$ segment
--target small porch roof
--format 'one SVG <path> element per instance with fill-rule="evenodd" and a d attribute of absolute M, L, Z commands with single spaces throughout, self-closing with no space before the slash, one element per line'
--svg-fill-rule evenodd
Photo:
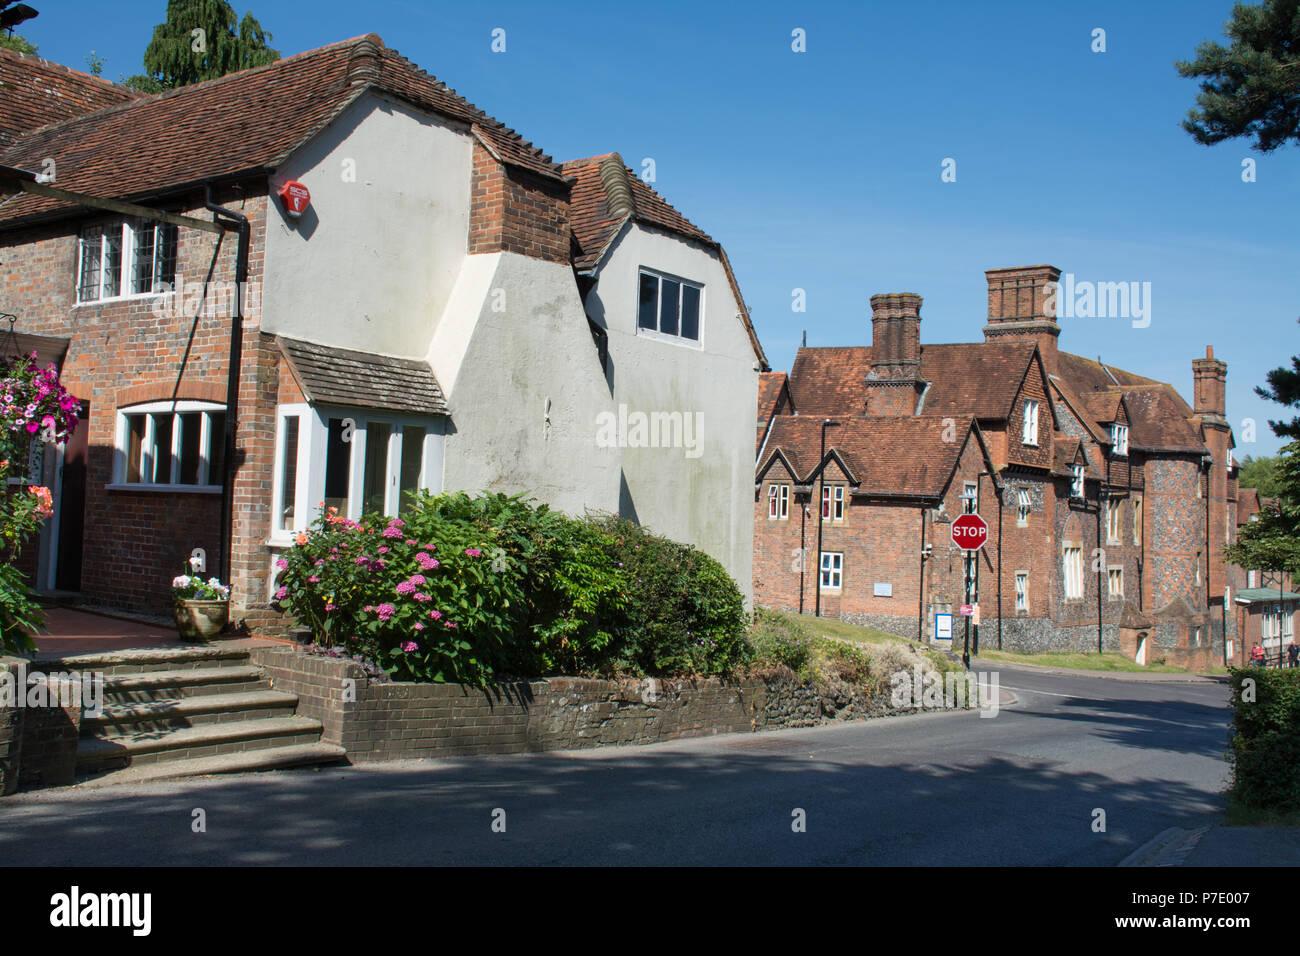
<path fill-rule="evenodd" d="M 389 356 L 346 349 L 277 336 L 277 343 L 299 386 L 310 401 L 360 408 L 378 408 L 418 414 L 449 415 L 449 409 L 442 390 L 429 364 L 422 360 Z"/>

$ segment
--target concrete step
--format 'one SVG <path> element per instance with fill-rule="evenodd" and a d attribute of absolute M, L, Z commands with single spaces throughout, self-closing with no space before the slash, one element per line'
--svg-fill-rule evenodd
<path fill-rule="evenodd" d="M 225 723 L 211 723 L 180 729 L 123 734 L 110 740 L 98 737 L 84 737 L 79 741 L 77 751 L 77 772 L 81 774 L 178 759 L 226 755 L 232 753 L 319 742 L 322 726 L 317 720 L 294 716 L 247 720 Z"/>
<path fill-rule="evenodd" d="M 91 788 L 120 784 L 203 776 L 215 774 L 269 771 L 297 767 L 327 765 L 344 761 L 347 754 L 343 747 L 325 743 L 309 743 L 214 756 L 178 759 L 108 771 L 78 780 L 77 786 Z"/>
<path fill-rule="evenodd" d="M 295 714 L 298 699 L 296 695 L 268 690 L 239 693 L 224 693 L 138 702 L 105 704 L 102 715 L 96 716 L 82 715 L 81 736 L 111 739 L 136 733 L 179 729 L 209 723 L 225 723 L 258 718 L 288 717 Z"/>
<path fill-rule="evenodd" d="M 75 670 L 97 672 L 107 676 L 144 672 L 168 672 L 184 670 L 247 666 L 250 657 L 247 649 L 220 645 L 211 645 L 191 648 L 177 648 L 129 649 L 63 657 L 55 659 L 40 660 L 29 665 L 29 670 L 47 673 Z"/>
<path fill-rule="evenodd" d="M 227 694 L 269 689 L 270 683 L 261 669 L 254 666 L 218 666 L 212 667 L 172 670 L 158 670 L 117 674 L 104 679 L 104 695 L 106 703 L 139 703 L 210 694 Z"/>

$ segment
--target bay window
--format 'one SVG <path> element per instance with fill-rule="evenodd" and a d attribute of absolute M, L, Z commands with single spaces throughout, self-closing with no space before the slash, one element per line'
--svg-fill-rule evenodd
<path fill-rule="evenodd" d="M 274 469 L 272 538 L 281 540 L 306 526 L 314 519 L 317 505 L 323 501 L 325 509 L 334 508 L 339 515 L 355 520 L 372 511 L 394 516 L 410 508 L 412 491 L 441 491 L 443 425 L 440 419 L 379 410 L 319 409 L 306 404 L 280 405 L 277 411 L 276 452 Z"/>

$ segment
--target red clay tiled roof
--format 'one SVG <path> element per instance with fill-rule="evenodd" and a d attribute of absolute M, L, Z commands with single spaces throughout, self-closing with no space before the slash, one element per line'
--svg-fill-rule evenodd
<path fill-rule="evenodd" d="M 1247 523 L 1252 515 L 1259 513 L 1260 509 L 1260 500 L 1257 489 L 1249 488 L 1239 488 L 1238 497 L 1237 524 L 1242 525 Z"/>
<path fill-rule="evenodd" d="M 1117 421 L 1122 393 L 1120 389 L 1113 388 L 1109 391 L 1086 393 L 1080 397 L 1088 413 L 1095 423 L 1109 423 Z"/>
<path fill-rule="evenodd" d="M 624 164 L 618 152 L 566 162 L 561 167 L 564 175 L 573 179 L 570 210 L 571 228 L 577 250 L 573 260 L 574 268 L 581 273 L 596 269 L 626 219 L 630 218 L 642 223 L 661 228 L 711 247 L 718 253 L 761 370 L 766 371 L 770 366 L 757 336 L 726 253 L 721 245 L 693 224 Z M 631 209 L 626 212 L 611 212 L 609 199 L 600 173 L 602 165 L 612 159 L 622 171 L 622 180 L 631 195 Z"/>
<path fill-rule="evenodd" d="M 956 440 L 944 441 L 944 432 L 952 424 L 948 416 L 927 415 L 902 417 L 844 418 L 839 426 L 826 429 L 826 453 L 837 452 L 858 484 L 856 494 L 935 498 L 945 491 L 973 425 L 969 418 L 960 420 Z M 796 482 L 805 483 L 813 479 L 820 460 L 822 421 L 821 417 L 781 415 L 775 417 L 760 465 L 760 473 L 779 449 L 797 469 Z M 907 449 L 906 454 L 882 454 L 882 449 Z"/>
<path fill-rule="evenodd" d="M 128 102 L 27 133 L 0 154 L 0 163 L 38 170 L 43 157 L 52 156 L 58 161 L 58 186 L 77 191 L 123 199 L 141 199 L 177 191 L 205 181 L 270 172 L 367 89 L 382 91 L 417 107 L 469 124 L 503 161 L 553 179 L 564 180 L 561 170 L 550 158 L 382 43 L 378 36 L 371 34 L 280 60 L 273 64 Z M 76 208 L 56 200 L 21 193 L 0 205 L 0 221 L 20 220 Z"/>
<path fill-rule="evenodd" d="M 1200 436 L 1198 428 L 1188 421 L 1186 404 L 1170 384 L 1156 383 L 1148 386 L 1124 389 L 1125 404 L 1130 416 L 1130 445 L 1143 450 L 1153 450 L 1204 453 L 1208 450 Z"/>
<path fill-rule="evenodd" d="M 10 143 L 21 133 L 98 110 L 102 108 L 140 98 L 142 94 L 100 78 L 36 57 L 0 49 L 0 146 Z"/>
<path fill-rule="evenodd" d="M 924 398 L 923 414 L 962 417 L 973 416 L 982 420 L 1006 419 L 1011 413 L 1013 400 L 1027 372 L 1035 347 L 1032 341 L 922 345 L 920 376 L 931 384 Z M 866 346 L 799 348 L 790 373 L 790 392 L 801 415 L 863 415 L 866 379 L 871 363 L 871 348 Z"/>
<path fill-rule="evenodd" d="M 758 422 L 765 425 L 773 415 L 783 410 L 783 397 L 788 400 L 786 392 L 788 378 L 786 372 L 764 372 L 759 375 L 758 409 Z"/>
<path fill-rule="evenodd" d="M 633 201 L 631 216 L 638 221 L 657 226 L 714 247 L 720 245 L 692 223 L 623 163 L 618 152 L 562 163 L 564 174 L 577 179 L 572 191 L 571 212 L 572 229 L 582 251 L 573 264 L 580 272 L 594 268 L 625 218 L 611 213 L 599 169 L 604 161 L 613 159 L 623 168 Z"/>
<path fill-rule="evenodd" d="M 1105 391 L 1117 385 L 1124 387 L 1157 384 L 1155 380 L 1140 376 L 1109 365 L 1103 366 L 1100 362 L 1062 351 L 1058 355 L 1057 367 L 1059 373 L 1070 385 L 1075 392 L 1082 396 L 1094 391 Z"/>
<path fill-rule="evenodd" d="M 1092 418 L 1085 402 L 1059 377 L 1051 378 L 1051 384 L 1059 402 L 1064 404 L 1073 416 L 1088 433 L 1089 437 L 1096 443 L 1109 443 L 1110 439 L 1102 430 Z"/>

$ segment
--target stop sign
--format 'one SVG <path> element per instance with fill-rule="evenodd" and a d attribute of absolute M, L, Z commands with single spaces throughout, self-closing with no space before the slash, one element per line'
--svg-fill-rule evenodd
<path fill-rule="evenodd" d="M 962 550 L 975 551 L 983 547 L 988 537 L 988 524 L 977 514 L 964 514 L 955 519 L 951 526 L 951 536 L 955 545 Z"/>

